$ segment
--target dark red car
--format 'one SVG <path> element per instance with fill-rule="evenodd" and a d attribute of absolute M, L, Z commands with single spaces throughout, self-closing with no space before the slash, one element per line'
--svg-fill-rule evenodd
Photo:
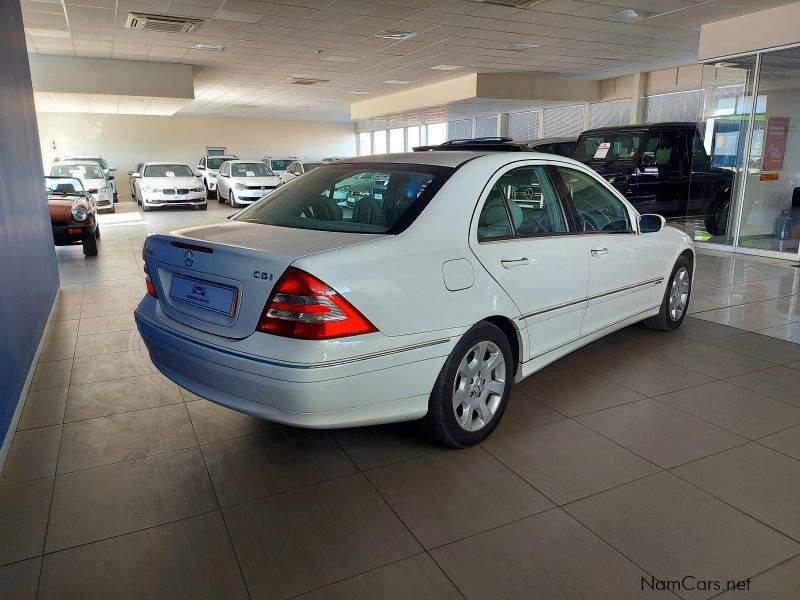
<path fill-rule="evenodd" d="M 96 207 L 91 196 L 91 190 L 84 190 L 80 181 L 73 178 L 51 177 L 45 177 L 54 242 L 56 246 L 82 244 L 84 256 L 94 256 L 98 253 L 97 243 L 100 233 L 96 218 Z"/>

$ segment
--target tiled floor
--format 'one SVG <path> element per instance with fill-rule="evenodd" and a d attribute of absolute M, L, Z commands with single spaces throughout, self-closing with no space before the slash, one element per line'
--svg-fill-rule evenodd
<path fill-rule="evenodd" d="M 749 592 L 730 592 L 724 598 L 797 599 L 800 577 L 800 343 L 800 299 L 800 274 L 786 263 L 701 255 L 692 313 L 680 330 L 666 335 L 634 326 L 584 348 L 516 386 L 503 423 L 485 445 L 464 451 L 443 450 L 428 443 L 416 423 L 326 432 L 295 430 L 250 418 L 194 397 L 155 373 L 129 315 L 144 290 L 139 252 L 147 232 L 218 220 L 230 212 L 214 204 L 207 213 L 179 211 L 146 215 L 130 210 L 103 217 L 100 257 L 85 260 L 78 247 L 57 250 L 64 286 L 0 484 L 0 593 L 3 598 L 284 598 L 545 599 L 710 598 L 718 590 L 652 591 L 642 581 L 693 578 L 722 581 L 752 579 Z"/>

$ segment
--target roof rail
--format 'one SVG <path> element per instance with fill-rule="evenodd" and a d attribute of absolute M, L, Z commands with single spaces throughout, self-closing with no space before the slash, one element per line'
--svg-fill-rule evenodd
<path fill-rule="evenodd" d="M 415 147 L 412 149 L 416 152 L 425 151 L 449 151 L 468 150 L 501 151 L 522 151 L 523 149 L 521 145 L 517 143 L 510 137 L 483 137 L 468 139 L 455 139 L 436 145 L 430 145 Z"/>

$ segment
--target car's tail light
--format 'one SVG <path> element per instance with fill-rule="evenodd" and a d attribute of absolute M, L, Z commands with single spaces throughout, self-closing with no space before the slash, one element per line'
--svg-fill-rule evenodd
<path fill-rule="evenodd" d="M 318 340 L 329 339 L 370 333 L 378 330 L 361 313 L 336 291 L 315 277 L 297 268 L 289 267 L 277 281 L 263 312 L 258 327 L 259 331 L 281 336 L 301 339 Z"/>
<path fill-rule="evenodd" d="M 148 274 L 148 276 L 145 279 L 146 286 L 147 292 L 150 295 L 155 298 L 157 298 L 157 293 L 154 285 Z"/>

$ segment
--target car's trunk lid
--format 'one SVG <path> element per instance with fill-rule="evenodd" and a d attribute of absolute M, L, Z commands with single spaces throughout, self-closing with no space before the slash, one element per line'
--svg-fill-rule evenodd
<path fill-rule="evenodd" d="M 147 238 L 145 245 L 145 257 L 150 275 L 157 289 L 159 302 L 166 315 L 180 322 L 203 331 L 231 338 L 245 338 L 254 332 L 273 286 L 289 265 L 300 257 L 377 239 L 384 236 L 297 229 L 242 222 L 230 222 L 222 224 L 192 228 L 166 235 L 153 235 Z"/>

